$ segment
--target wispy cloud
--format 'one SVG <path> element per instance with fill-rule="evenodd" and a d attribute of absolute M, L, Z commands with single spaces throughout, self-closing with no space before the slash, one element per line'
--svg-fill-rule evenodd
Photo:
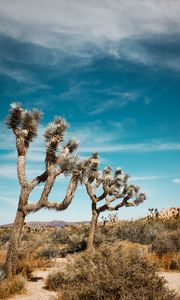
<path fill-rule="evenodd" d="M 0 173 L 0 178 L 16 179 L 17 178 L 17 174 L 16 163 L 9 164 L 5 163 L 7 164 L 1 164 Z M 44 170 L 44 169 L 39 167 L 39 166 L 28 165 L 27 168 L 27 174 L 29 178 L 33 178 L 41 174 Z"/>
<path fill-rule="evenodd" d="M 115 109 L 123 107 L 127 105 L 131 102 L 134 102 L 138 100 L 136 93 L 128 92 L 121 92 L 120 90 L 114 89 L 116 90 L 110 89 L 112 90 L 108 90 L 104 91 L 104 94 L 107 94 L 105 95 L 111 99 L 105 102 L 96 104 L 97 105 L 92 106 L 90 111 L 90 115 L 96 115 L 104 112 L 111 109 Z"/>
<path fill-rule="evenodd" d="M 91 116 L 97 115 L 105 112 L 110 110 L 114 110 L 124 107 L 133 102 L 141 102 L 147 105 L 152 101 L 150 97 L 144 96 L 143 93 L 137 90 L 127 90 L 123 89 L 118 85 L 107 87 L 102 86 L 100 81 L 95 82 L 91 81 L 82 81 L 74 83 L 74 82 L 70 83 L 69 89 L 58 96 L 63 101 L 67 101 L 78 102 L 81 110 L 84 111 Z M 105 99 L 102 103 L 101 99 Z"/>
<path fill-rule="evenodd" d="M 119 152 L 136 153 L 168 151 L 180 151 L 180 143 L 171 142 L 167 142 L 160 140 L 155 139 L 144 142 L 126 143 L 125 141 L 120 142 L 120 135 L 123 136 L 124 126 L 126 127 L 126 123 L 134 126 L 134 120 L 130 120 L 126 119 L 120 123 L 115 123 L 109 124 L 108 131 L 100 122 L 76 124 L 71 128 L 69 130 L 65 140 L 67 140 L 70 138 L 76 138 L 80 141 L 80 145 L 78 151 L 79 155 L 88 155 L 93 152 L 106 153 L 117 153 Z M 38 138 L 32 143 L 28 152 L 27 159 L 30 165 L 34 163 L 38 164 L 40 167 L 44 166 L 45 154 L 45 147 L 43 135 L 45 130 L 45 126 L 40 126 L 39 131 Z M 9 134 L 9 130 L 2 127 L 3 129 L 0 134 L 0 148 L 4 150 L 1 154 L 0 158 L 2 162 L 7 164 L 11 161 L 15 161 L 17 155 L 15 147 L 15 140 L 13 134 Z M 7 168 L 6 174 L 14 177 L 13 172 Z M 3 171 L 1 169 L 0 175 L 3 175 Z"/>
<path fill-rule="evenodd" d="M 134 176 L 130 177 L 130 180 L 133 181 L 145 181 L 160 180 L 165 178 L 162 176 L 150 175 L 148 176 Z"/>

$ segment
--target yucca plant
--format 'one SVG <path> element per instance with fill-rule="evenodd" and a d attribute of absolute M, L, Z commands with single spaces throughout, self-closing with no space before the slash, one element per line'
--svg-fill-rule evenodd
<path fill-rule="evenodd" d="M 111 211 L 115 211 L 119 210 L 122 206 L 128 207 L 137 206 L 143 202 L 146 198 L 145 194 L 140 192 L 140 187 L 129 183 L 128 181 L 129 175 L 123 172 L 122 168 L 117 168 L 113 174 L 112 169 L 109 165 L 102 171 L 99 170 L 99 157 L 97 153 L 95 153 L 87 159 L 86 159 L 79 164 L 79 170 L 81 173 L 79 174 L 81 182 L 85 185 L 87 193 L 91 201 L 92 216 L 89 234 L 87 244 L 88 249 L 93 247 L 93 245 L 95 230 L 100 213 L 101 213 L 107 210 Z M 98 196 L 98 190 L 99 188 L 103 191 L 101 195 Z"/>
<path fill-rule="evenodd" d="M 26 156 L 28 151 L 29 145 L 37 136 L 38 127 L 42 114 L 40 111 L 36 110 L 31 111 L 23 109 L 20 103 L 11 103 L 10 113 L 6 121 L 6 123 L 10 129 L 12 129 L 16 139 L 17 157 L 17 173 L 21 189 L 17 211 L 11 235 L 6 261 L 4 268 L 4 273 L 5 277 L 12 277 L 16 272 L 18 256 L 18 250 L 23 227 L 24 225 L 25 218 L 29 213 L 38 211 L 43 208 L 52 209 L 59 211 L 66 209 L 70 204 L 73 198 L 78 182 L 78 175 L 74 167 L 76 163 L 77 157 L 72 154 L 77 148 L 79 143 L 75 140 L 70 140 L 60 148 L 60 144 L 63 140 L 65 131 L 69 127 L 67 123 L 63 118 L 57 117 L 47 127 L 44 134 L 46 147 L 45 168 L 44 172 L 29 182 L 26 177 Z M 71 175 L 71 177 L 64 200 L 60 202 L 49 202 L 49 195 L 55 182 L 56 178 L 62 174 Z M 30 193 L 42 182 L 44 183 L 44 187 L 38 201 L 32 204 L 28 203 Z"/>

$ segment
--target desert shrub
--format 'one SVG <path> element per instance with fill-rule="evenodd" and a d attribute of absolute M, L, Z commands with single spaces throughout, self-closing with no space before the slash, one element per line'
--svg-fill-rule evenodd
<path fill-rule="evenodd" d="M 35 261 L 31 259 L 27 260 L 22 259 L 24 260 L 18 260 L 17 271 L 16 269 L 17 274 L 20 274 L 28 278 L 29 279 L 33 278 L 32 277 L 32 274 L 34 270 L 36 267 Z"/>
<path fill-rule="evenodd" d="M 146 253 L 146 247 L 135 245 L 125 242 L 123 242 L 118 245 L 111 246 L 103 245 L 97 249 L 90 250 L 78 255 L 74 262 L 66 265 L 64 269 L 60 270 L 56 273 L 50 274 L 47 279 L 46 283 L 48 287 L 54 290 L 60 289 L 62 294 L 62 299 L 71 300 L 78 300 L 82 299 L 89 300 L 100 300 L 104 299 L 113 300 L 117 299 L 122 300 L 139 300 L 140 298 L 144 300 L 170 300 L 175 299 L 174 294 L 168 290 L 166 286 L 164 285 L 165 281 L 157 276 L 155 266 L 149 262 Z"/>
<path fill-rule="evenodd" d="M 66 251 L 68 255 L 68 253 L 73 253 L 82 251 L 86 249 L 86 239 L 84 234 L 79 234 L 73 233 L 75 234 L 70 235 L 68 245 L 65 251 Z"/>
<path fill-rule="evenodd" d="M 139 220 L 137 221 L 124 221 L 122 222 L 116 227 L 115 232 L 116 236 L 121 240 L 128 240 L 134 243 L 149 244 L 151 244 L 156 238 L 159 233 L 164 230 L 164 226 L 162 222 L 159 222 L 155 220 L 148 221 L 150 222 L 144 221 Z"/>
<path fill-rule="evenodd" d="M 0 236 L 0 244 L 2 245 L 8 242 L 10 238 L 10 234 L 8 233 L 1 233 Z"/>
<path fill-rule="evenodd" d="M 68 243 L 69 239 L 69 233 L 64 229 L 57 229 L 51 234 L 50 238 L 51 238 L 53 242 L 58 243 L 64 244 Z"/>
<path fill-rule="evenodd" d="M 25 283 L 26 285 L 25 279 L 21 276 L 17 276 L 15 277 L 14 277 L 10 280 L 6 280 L 0 281 L 0 299 L 4 299 L 8 298 L 13 295 L 19 293 L 25 289 Z"/>
<path fill-rule="evenodd" d="M 35 233 L 29 232 L 24 232 L 21 238 L 22 241 L 29 241 L 32 242 L 30 241 L 35 240 Z"/>
<path fill-rule="evenodd" d="M 180 251 L 180 229 L 179 229 L 175 231 L 169 231 L 171 232 L 166 231 L 159 234 L 158 235 L 156 239 L 153 243 L 152 246 L 152 250 L 157 254 L 160 256 L 169 252 L 176 252 Z"/>
<path fill-rule="evenodd" d="M 37 254 L 37 257 L 40 258 L 49 258 L 47 259 L 58 257 L 60 254 L 60 250 L 57 248 L 50 246 L 45 248 L 44 248 L 40 250 Z"/>
<path fill-rule="evenodd" d="M 103 234 L 100 232 L 96 232 L 94 238 L 94 245 L 97 246 L 98 246 L 103 243 L 105 239 L 104 234 Z"/>
<path fill-rule="evenodd" d="M 165 220 L 161 220 L 162 224 L 163 223 L 165 230 L 167 230 L 171 231 L 176 230 L 180 228 L 180 217 L 176 219 L 171 218 L 173 219 Z"/>
<path fill-rule="evenodd" d="M 34 251 L 33 254 L 31 251 L 27 252 L 26 249 L 22 249 L 19 251 L 18 260 L 18 261 L 16 273 L 22 275 L 27 278 L 30 279 L 33 277 L 33 271 L 38 268 L 51 266 L 52 263 L 51 262 L 48 257 L 42 257 L 38 256 L 38 252 Z"/>

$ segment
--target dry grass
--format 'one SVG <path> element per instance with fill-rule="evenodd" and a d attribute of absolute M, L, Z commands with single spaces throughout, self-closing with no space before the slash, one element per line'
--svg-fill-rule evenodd
<path fill-rule="evenodd" d="M 45 268 L 50 267 L 52 266 L 52 262 L 48 259 L 43 257 L 37 257 L 37 253 L 36 252 L 32 254 L 32 253 L 21 252 L 19 256 L 19 258 L 17 270 L 17 274 L 20 274 L 29 279 L 33 278 L 32 277 L 33 271 L 34 271 L 38 268 Z"/>
<path fill-rule="evenodd" d="M 25 289 L 26 283 L 25 279 L 21 276 L 14 276 L 10 281 L 8 280 L 0 281 L 0 299 L 4 299 L 8 298 L 13 295 L 24 291 Z"/>
<path fill-rule="evenodd" d="M 2 267 L 4 263 L 5 263 L 7 250 L 3 249 L 1 249 L 0 252 L 0 267 Z"/>
<path fill-rule="evenodd" d="M 178 253 L 168 253 L 162 256 L 161 260 L 161 264 L 164 269 L 167 270 L 176 270 L 180 271 L 180 252 Z"/>

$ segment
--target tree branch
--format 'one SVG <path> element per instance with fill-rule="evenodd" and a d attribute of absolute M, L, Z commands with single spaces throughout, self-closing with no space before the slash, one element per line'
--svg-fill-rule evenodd
<path fill-rule="evenodd" d="M 77 175 L 73 175 L 68 186 L 64 200 L 60 203 L 56 202 L 52 202 L 48 201 L 48 196 L 52 187 L 52 185 L 50 189 L 49 184 L 48 182 L 47 187 L 48 188 L 44 190 L 42 194 L 41 199 L 34 204 L 29 204 L 27 208 L 27 213 L 34 212 L 35 212 L 41 209 L 42 208 L 53 209 L 57 211 L 65 210 L 71 203 L 76 189 L 78 184 L 78 177 Z M 52 182 L 54 181 L 51 178 Z"/>

